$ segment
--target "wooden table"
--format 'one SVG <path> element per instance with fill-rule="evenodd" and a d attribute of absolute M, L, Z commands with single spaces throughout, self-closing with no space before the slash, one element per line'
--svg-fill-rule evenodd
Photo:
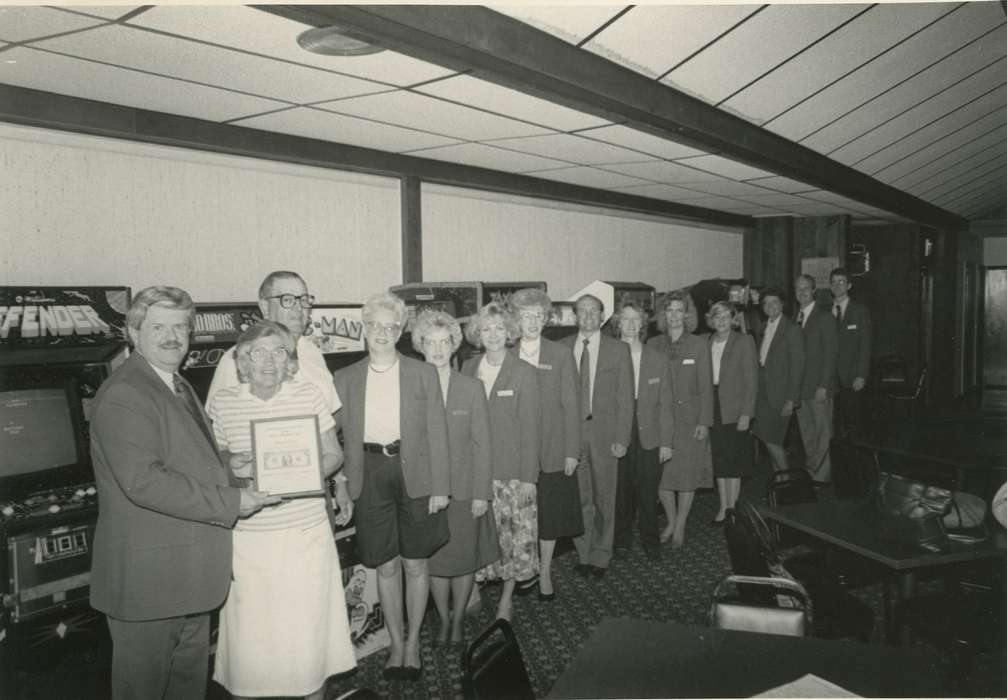
<path fill-rule="evenodd" d="M 624 698 L 749 697 L 812 673 L 863 697 L 914 697 L 944 695 L 936 655 L 930 650 L 733 631 L 625 618 L 605 617 L 548 694 L 548 698 Z"/>

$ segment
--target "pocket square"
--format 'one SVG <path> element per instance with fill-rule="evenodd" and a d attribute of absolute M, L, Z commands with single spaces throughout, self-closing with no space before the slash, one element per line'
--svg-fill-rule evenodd
<path fill-rule="evenodd" d="M 857 325 L 855 324 L 851 324 L 846 326 L 847 330 L 855 330 L 857 329 Z"/>
<path fill-rule="evenodd" d="M 542 370 L 552 370 L 552 367 L 553 368 L 551 364 L 540 364 L 539 363 L 538 368 Z"/>
<path fill-rule="evenodd" d="M 694 365 L 695 363 L 695 359 L 691 358 L 687 358 L 689 359 L 684 359 L 682 362 L 683 365 Z"/>
<path fill-rule="evenodd" d="M 651 377 L 653 378 L 649 378 L 647 383 L 650 385 L 654 385 L 659 383 L 660 381 L 660 377 Z"/>
<path fill-rule="evenodd" d="M 451 412 L 452 415 L 467 415 L 470 413 L 466 410 L 460 409 L 453 409 Z"/>
<path fill-rule="evenodd" d="M 508 390 L 500 390 L 496 393 L 498 397 L 510 397 L 514 396 L 514 390 L 506 389 Z"/>

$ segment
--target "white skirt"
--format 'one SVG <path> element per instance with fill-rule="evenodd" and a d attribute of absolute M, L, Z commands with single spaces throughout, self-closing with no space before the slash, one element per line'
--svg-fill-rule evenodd
<path fill-rule="evenodd" d="M 316 691 L 330 676 L 352 669 L 356 664 L 350 633 L 338 555 L 328 521 L 303 529 L 294 528 L 275 531 L 234 531 L 233 578 L 228 597 L 221 611 L 218 640 L 213 678 L 235 696 L 304 696 Z"/>

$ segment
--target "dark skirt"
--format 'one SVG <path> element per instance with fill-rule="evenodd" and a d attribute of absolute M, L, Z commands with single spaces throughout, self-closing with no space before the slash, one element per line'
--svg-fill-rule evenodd
<path fill-rule="evenodd" d="M 583 534 L 584 528 L 577 472 L 568 477 L 562 470 L 555 472 L 540 472 L 537 487 L 538 536 L 542 540 L 553 540 L 563 537 L 573 537 Z"/>
<path fill-rule="evenodd" d="M 736 429 L 738 423 L 723 424 L 718 393 L 715 386 L 714 391 L 714 424 L 710 430 L 709 436 L 711 448 L 714 477 L 719 478 L 738 478 L 758 474 L 754 458 L 752 438 L 748 431 L 740 432 Z"/>
<path fill-rule="evenodd" d="M 772 406 L 767 397 L 767 392 L 762 389 L 765 383 L 765 372 L 761 369 L 759 378 L 760 388 L 757 394 L 755 420 L 752 431 L 756 436 L 766 443 L 782 446 L 791 420 L 791 416 L 781 416 L 783 404 Z"/>
<path fill-rule="evenodd" d="M 446 510 L 450 539 L 429 558 L 429 572 L 431 576 L 452 577 L 473 573 L 500 558 L 499 544 L 492 504 L 480 518 L 473 518 L 471 512 L 472 500 L 451 500 Z"/>

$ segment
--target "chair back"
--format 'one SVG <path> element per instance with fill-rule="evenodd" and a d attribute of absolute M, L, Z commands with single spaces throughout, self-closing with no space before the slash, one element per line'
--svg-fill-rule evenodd
<path fill-rule="evenodd" d="M 811 631 L 811 599 L 802 585 L 790 579 L 774 577 L 761 577 L 730 575 L 719 583 L 713 592 L 710 614 L 710 625 L 715 628 L 795 636 L 806 636 Z M 765 594 L 760 596 L 764 604 L 752 604 L 742 592 L 746 590 L 761 589 Z"/>
<path fill-rule="evenodd" d="M 879 468 L 877 455 L 873 449 L 857 446 L 845 439 L 835 438 L 830 442 L 830 455 L 834 492 L 838 499 L 862 498 L 873 492 L 878 481 Z"/>
<path fill-rule="evenodd" d="M 462 655 L 462 689 L 465 699 L 479 699 L 534 700 L 534 694 L 526 667 L 515 635 L 509 621 L 498 619 L 471 642 Z"/>
<path fill-rule="evenodd" d="M 883 355 L 876 360 L 873 375 L 876 379 L 878 389 L 886 393 L 893 389 L 904 389 L 909 383 L 908 365 L 904 357 L 897 355 Z"/>
<path fill-rule="evenodd" d="M 769 560 L 775 560 L 775 548 L 771 532 L 767 528 L 761 529 L 766 524 L 757 511 L 753 514 L 754 507 L 744 501 L 739 500 L 734 509 L 728 509 L 725 516 L 724 533 L 733 573 L 739 575 L 763 577 L 770 577 Z"/>
<path fill-rule="evenodd" d="M 814 486 L 814 481 L 806 469 L 794 468 L 774 472 L 769 479 L 767 487 L 767 500 L 770 507 L 803 503 L 812 503 L 817 501 L 817 496 Z"/>

